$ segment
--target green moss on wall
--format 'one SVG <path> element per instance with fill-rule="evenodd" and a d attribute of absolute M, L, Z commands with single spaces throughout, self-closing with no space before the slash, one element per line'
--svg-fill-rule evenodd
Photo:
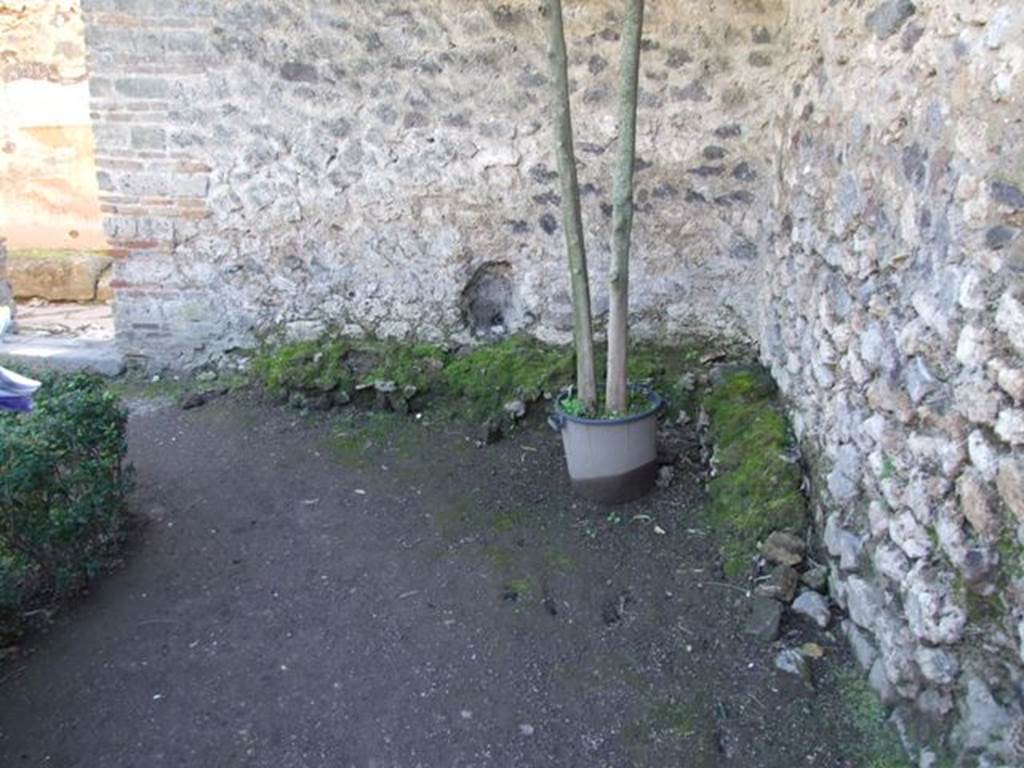
<path fill-rule="evenodd" d="M 896 731 L 888 724 L 888 714 L 876 693 L 858 671 L 850 670 L 838 675 L 837 686 L 845 711 L 860 738 L 856 744 L 850 745 L 858 764 L 866 768 L 912 768 L 900 745 Z"/>

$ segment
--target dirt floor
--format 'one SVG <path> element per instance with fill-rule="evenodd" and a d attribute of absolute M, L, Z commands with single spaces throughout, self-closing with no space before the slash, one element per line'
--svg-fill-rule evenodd
<path fill-rule="evenodd" d="M 139 485 L 132 504 L 143 523 L 122 567 L 0 669 L 0 766 L 354 768 L 596 766 L 856 766 L 856 734 L 844 707 L 841 680 L 851 664 L 835 631 L 822 633 L 789 618 L 777 643 L 753 640 L 743 632 L 749 599 L 720 576 L 716 548 L 704 518 L 699 466 L 682 461 L 671 486 L 630 505 L 608 510 L 571 497 L 556 435 L 537 423 L 492 446 L 478 446 L 471 430 L 392 414 L 306 415 L 234 395 L 193 410 L 154 406 L 138 409 L 130 422 L 130 447 Z M 772 667 L 777 651 L 811 641 L 821 644 L 826 656 L 813 662 L 816 691 Z M 693 442 L 679 433 L 684 458 Z"/>

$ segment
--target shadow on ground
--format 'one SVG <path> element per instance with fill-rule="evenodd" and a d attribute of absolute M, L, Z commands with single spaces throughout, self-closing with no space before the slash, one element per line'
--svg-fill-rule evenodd
<path fill-rule="evenodd" d="M 124 567 L 0 672 L 0 766 L 392 767 L 503 766 L 853 766 L 856 735 L 844 714 L 840 681 L 848 661 L 837 638 L 797 624 L 784 627 L 784 645 L 819 642 L 827 653 L 815 664 L 816 692 L 773 670 L 774 646 L 743 635 L 747 597 L 721 579 L 717 548 L 706 523 L 698 466 L 678 471 L 671 487 L 612 512 L 577 500 L 569 493 L 557 437 L 539 427 L 525 428 L 498 445 L 480 448 L 457 427 L 386 415 L 305 416 L 231 396 L 190 412 L 171 407 L 139 410 L 130 423 L 131 456 L 140 480 L 133 507 L 145 523 Z"/>

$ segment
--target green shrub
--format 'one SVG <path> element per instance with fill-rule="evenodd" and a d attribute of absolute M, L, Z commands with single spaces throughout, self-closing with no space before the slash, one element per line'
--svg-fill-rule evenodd
<path fill-rule="evenodd" d="M 46 377 L 36 399 L 36 410 L 29 414 L 0 414 L 0 632 L 13 630 L 19 610 L 35 599 L 64 597 L 97 573 L 121 542 L 127 528 L 126 495 L 131 481 L 124 467 L 126 415 L 115 396 L 96 378 L 84 375 Z"/>

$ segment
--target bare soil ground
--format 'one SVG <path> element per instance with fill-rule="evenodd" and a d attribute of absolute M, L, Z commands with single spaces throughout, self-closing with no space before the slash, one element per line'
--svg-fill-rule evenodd
<path fill-rule="evenodd" d="M 526 426 L 495 446 L 480 447 L 463 427 L 383 414 L 306 415 L 234 395 L 193 410 L 156 406 L 137 410 L 130 423 L 130 451 L 139 479 L 132 506 L 143 523 L 121 570 L 99 582 L 91 593 L 0 670 L 0 766 L 119 767 L 137 766 L 258 767 L 681 766 L 855 766 L 856 740 L 837 682 L 850 663 L 837 637 L 788 618 L 778 644 L 753 640 L 743 632 L 749 599 L 722 579 L 713 533 L 705 522 L 700 466 L 682 460 L 672 484 L 635 503 L 609 510 L 580 501 L 570 493 L 557 436 L 539 425 Z M 826 656 L 814 662 L 815 691 L 772 667 L 779 648 L 819 642 Z M 691 435 L 673 435 L 684 456 L 694 455 Z"/>

